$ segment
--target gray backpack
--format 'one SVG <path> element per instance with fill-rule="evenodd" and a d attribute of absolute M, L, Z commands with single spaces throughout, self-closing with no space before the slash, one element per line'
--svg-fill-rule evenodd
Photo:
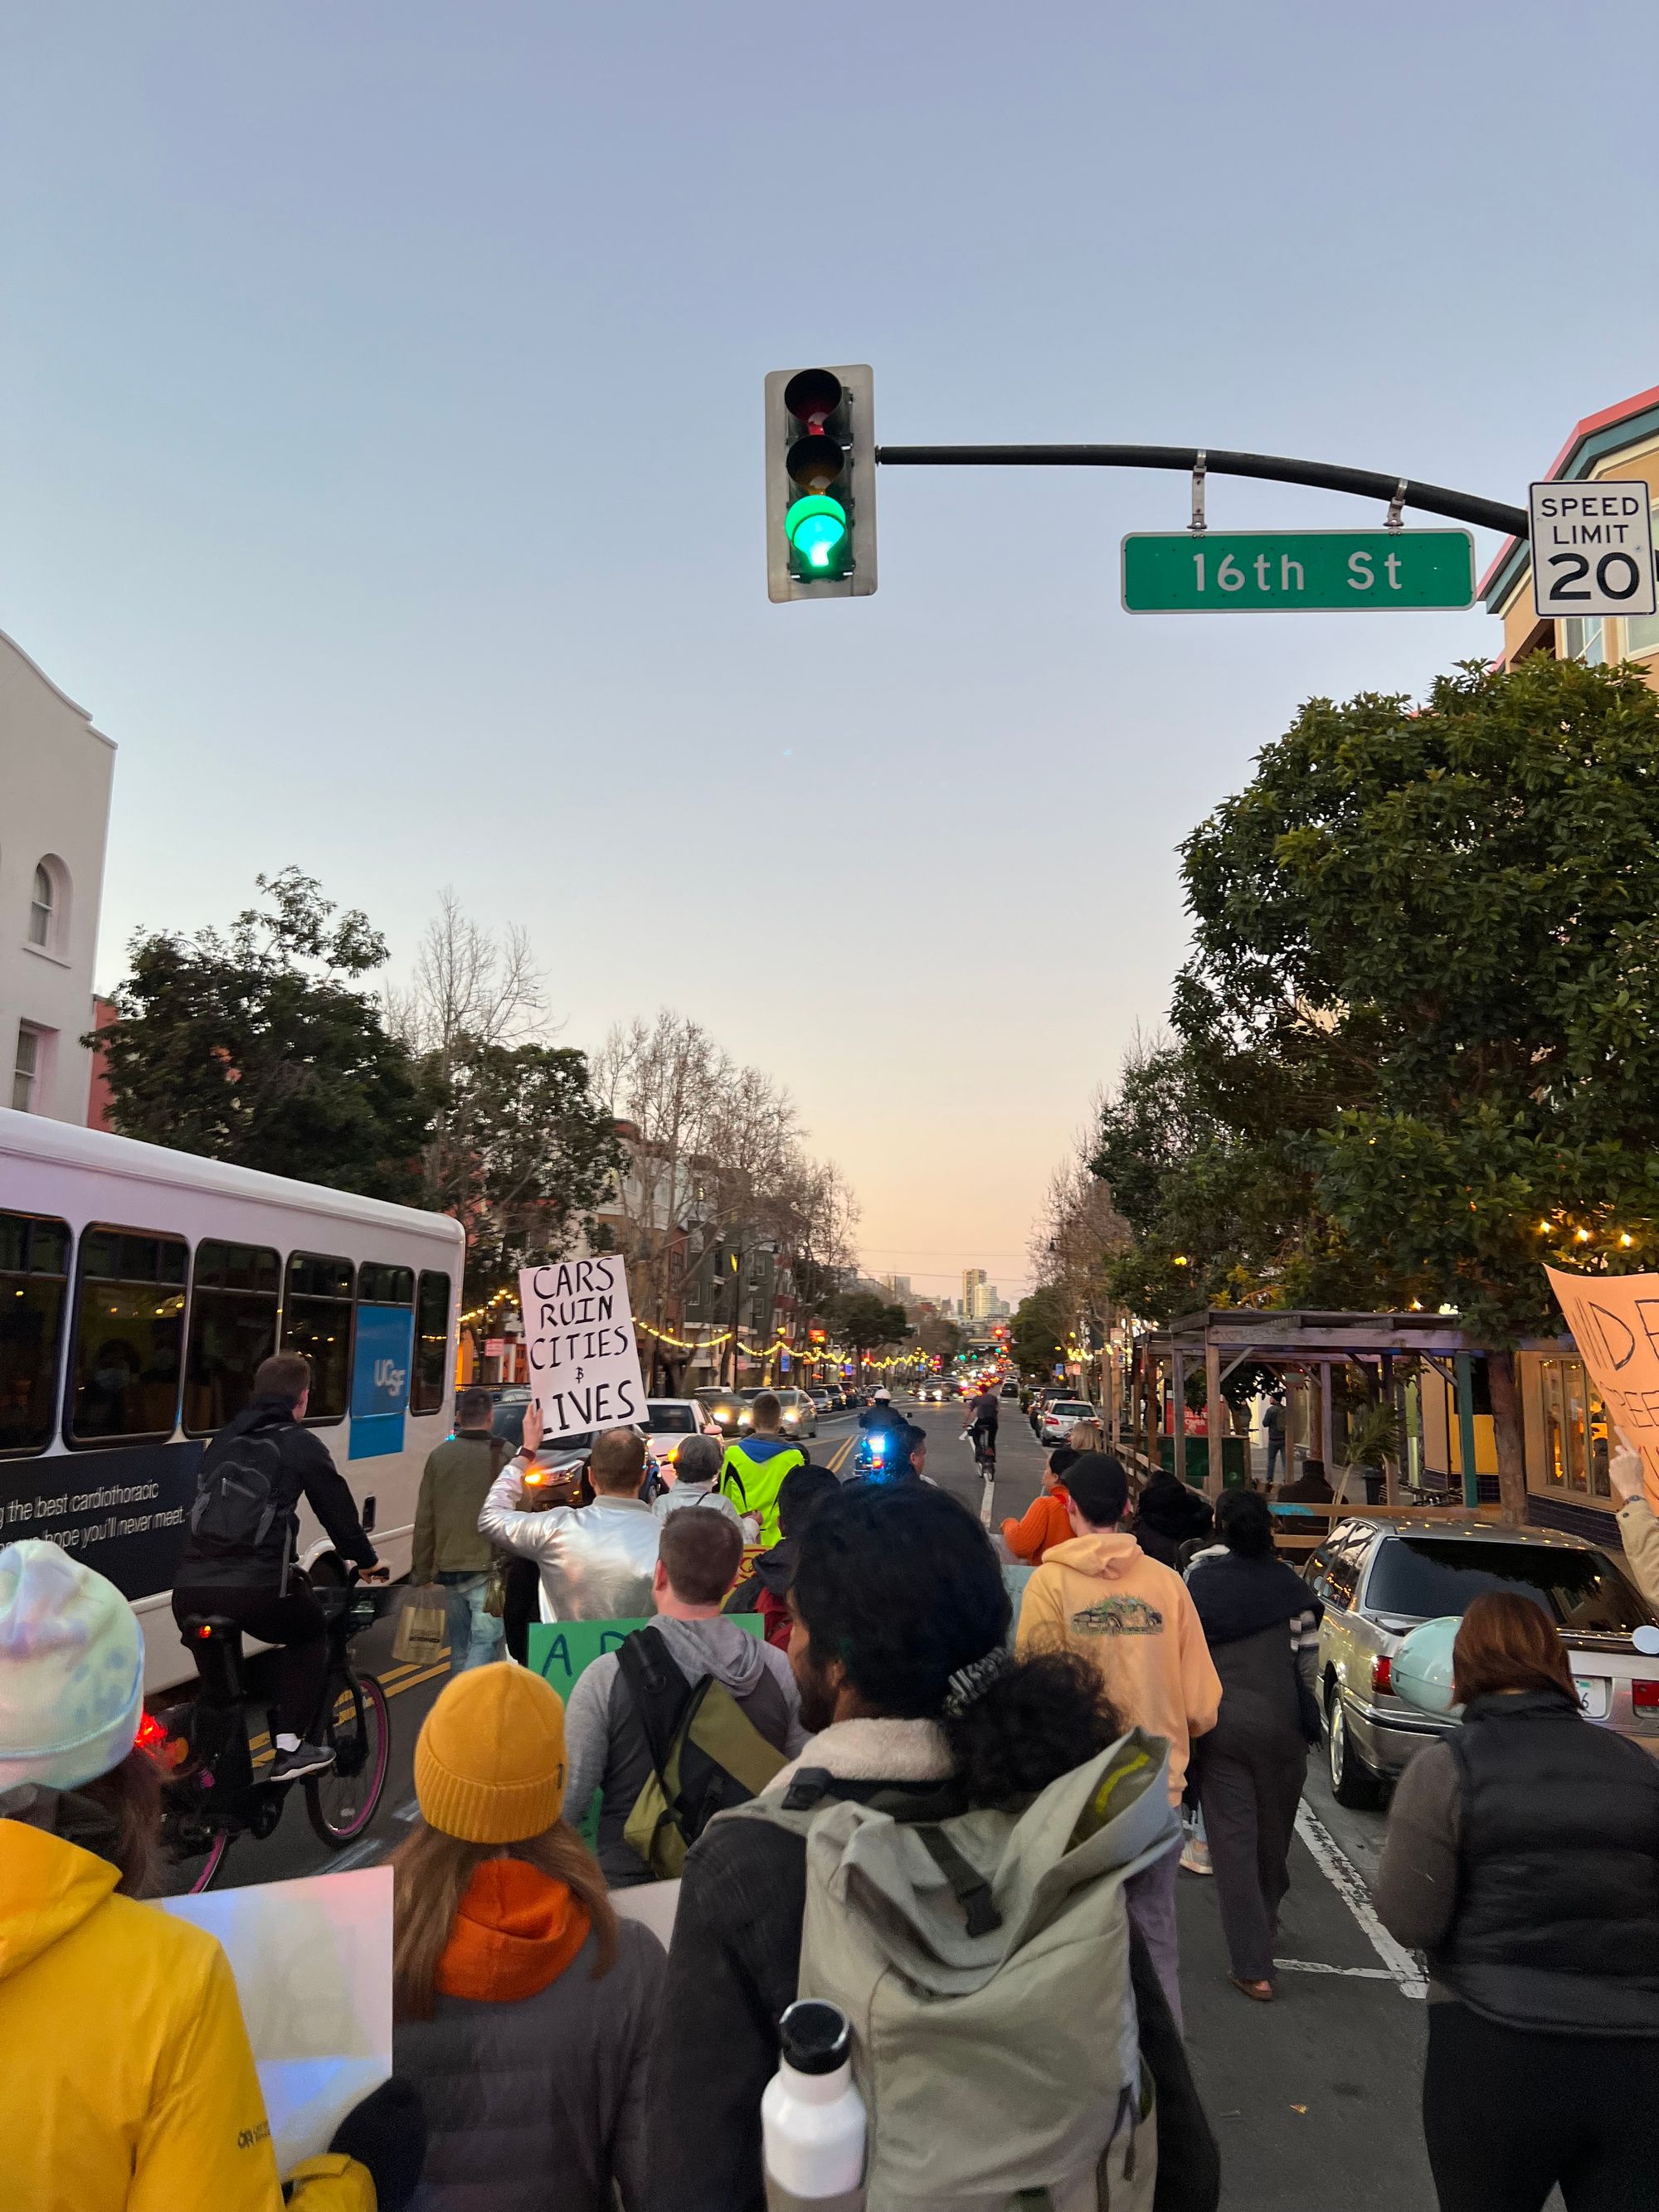
<path fill-rule="evenodd" d="M 806 1894 L 798 1992 L 837 2004 L 853 2024 L 854 2074 L 869 2118 L 864 2190 L 854 2197 L 813 2205 L 817 2212 L 1150 2212 L 1157 2179 L 1153 2086 L 1141 2063 L 1123 1883 L 1170 1847 L 1180 1832 L 1167 1790 L 1168 1746 L 1137 1729 L 1091 1762 L 1057 1779 L 1018 1814 L 980 1809 L 936 1820 L 899 1818 L 810 1768 L 722 1818 L 763 1819 L 805 1838 Z M 794 2212 L 794 2201 L 768 2183 L 770 2212 Z"/>

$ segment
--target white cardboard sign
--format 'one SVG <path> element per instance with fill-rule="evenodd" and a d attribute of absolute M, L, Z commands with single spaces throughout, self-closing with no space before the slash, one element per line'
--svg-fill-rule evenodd
<path fill-rule="evenodd" d="M 392 2073 L 392 1874 L 389 1866 L 159 1900 L 159 1906 L 216 1936 L 228 1956 L 254 2057 L 280 2174 L 325 2151 L 340 2119 Z"/>
<path fill-rule="evenodd" d="M 1533 586 L 1535 611 L 1540 617 L 1598 618 L 1610 615 L 1643 616 L 1658 612 L 1650 511 L 1654 493 L 1645 481 L 1534 482 L 1529 488 Z"/>
<path fill-rule="evenodd" d="M 532 1389 L 545 1416 L 545 1437 L 549 1441 L 600 1428 L 641 1421 L 646 1418 L 646 1398 L 623 1261 L 613 1253 L 558 1261 L 520 1271 L 521 1310 Z"/>

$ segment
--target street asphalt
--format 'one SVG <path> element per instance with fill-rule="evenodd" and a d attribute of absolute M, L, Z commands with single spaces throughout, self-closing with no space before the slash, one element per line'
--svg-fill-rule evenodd
<path fill-rule="evenodd" d="M 1334 1804 L 1317 1753 L 1311 1763 L 1282 1926 L 1279 2000 L 1255 2005 L 1230 1986 L 1212 1883 L 1183 1873 L 1178 1892 L 1188 2047 L 1222 2150 L 1224 2212 L 1279 2212 L 1337 2203 L 1351 2212 L 1430 2212 L 1435 2201 L 1423 2148 L 1418 2105 L 1427 2012 L 1413 1965 L 1394 1948 L 1370 1914 L 1369 1893 L 1381 1846 L 1383 1815 L 1347 1811 Z M 383 1622 L 357 1644 L 360 1665 L 387 1679 L 393 1730 L 390 1771 L 377 1818 L 363 1839 L 337 1855 L 317 1842 L 295 1791 L 279 1830 L 264 1844 L 240 1841 L 228 1857 L 220 1885 L 267 1881 L 375 1863 L 405 1833 L 415 1813 L 411 1760 L 416 1734 L 445 1677 L 392 1666 L 390 1622 Z M 1022 1510 L 1038 1490 L 1045 1456 L 1013 1401 L 1003 1401 L 992 1525 Z M 927 1473 L 981 1516 L 983 1489 L 961 1434 L 960 1409 L 906 1407 L 929 1434 Z M 810 1446 L 813 1457 L 846 1472 L 854 1423 L 842 1416 L 828 1420 Z"/>

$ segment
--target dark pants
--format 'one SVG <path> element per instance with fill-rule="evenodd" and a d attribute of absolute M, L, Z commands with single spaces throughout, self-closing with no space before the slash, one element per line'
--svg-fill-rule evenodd
<path fill-rule="evenodd" d="M 308 1586 L 302 1583 L 281 1597 L 270 1590 L 175 1588 L 172 1601 L 175 1619 L 181 1624 L 189 1614 L 216 1615 L 233 1620 L 247 1633 L 276 1647 L 264 1662 L 274 1690 L 275 1731 L 304 1737 L 318 1718 L 327 1680 L 328 1651 L 325 1619 Z"/>
<path fill-rule="evenodd" d="M 1308 1758 L 1304 1744 L 1252 1746 L 1249 1753 L 1201 1745 L 1197 1765 L 1197 1784 L 1231 1972 L 1239 1980 L 1257 1981 L 1273 1978 L 1274 1932 L 1279 1908 L 1290 1886 L 1288 1858 Z"/>
<path fill-rule="evenodd" d="M 1491 2022 L 1455 2002 L 1431 2002 L 1423 2103 L 1426 2148 L 1442 2212 L 1539 2212 L 1558 2182 L 1568 2212 L 1650 2212 L 1659 2197 L 1659 2039 L 1581 2037 L 1526 2031 Z"/>

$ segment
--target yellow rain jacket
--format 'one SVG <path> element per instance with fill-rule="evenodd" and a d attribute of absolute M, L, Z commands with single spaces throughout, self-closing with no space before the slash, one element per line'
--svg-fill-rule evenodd
<path fill-rule="evenodd" d="M 119 1876 L 112 1864 L 50 1832 L 10 1819 L 0 1820 L 0 2208 L 56 2212 L 281 2212 L 282 2193 L 257 2075 L 229 1964 L 215 1938 L 151 1905 L 113 1894 Z M 291 2203 L 307 2212 L 375 2212 L 375 2189 L 365 2166 L 331 2155 L 301 2166 Z"/>

